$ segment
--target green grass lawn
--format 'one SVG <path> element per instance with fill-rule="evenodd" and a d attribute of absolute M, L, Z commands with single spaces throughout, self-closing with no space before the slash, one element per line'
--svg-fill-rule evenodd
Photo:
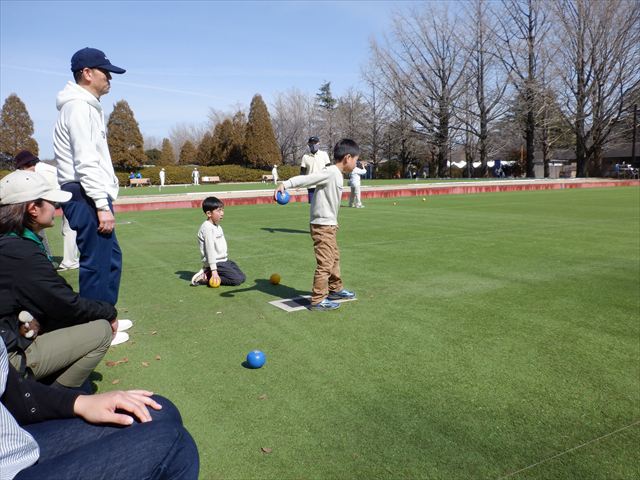
<path fill-rule="evenodd" d="M 161 189 L 157 186 L 141 187 L 128 187 L 119 189 L 119 197 L 126 196 L 169 195 L 176 195 L 190 193 L 219 192 L 247 190 L 257 190 L 274 189 L 273 183 L 251 182 L 244 182 L 242 183 L 202 184 L 197 186 L 193 185 L 167 185 Z M 455 182 L 468 182 L 498 180 L 485 178 L 471 179 L 419 179 L 415 180 L 401 179 L 362 180 L 362 186 L 392 186 L 432 183 Z"/>
<path fill-rule="evenodd" d="M 200 447 L 202 479 L 637 479 L 640 435 L 640 188 L 619 188 L 507 193 L 366 201 L 366 209 L 341 209 L 339 238 L 344 281 L 358 293 L 358 301 L 343 304 L 339 311 L 284 313 L 266 302 L 309 291 L 315 262 L 308 231 L 308 205 L 302 204 L 227 207 L 223 224 L 233 260 L 247 273 L 247 283 L 240 287 L 190 287 L 187 282 L 200 265 L 195 234 L 204 216 L 197 209 L 120 213 L 117 230 L 125 258 L 119 307 L 122 317 L 134 319 L 130 343 L 110 349 L 106 360 L 129 359 L 113 368 L 101 363 L 95 378 L 99 391 L 143 387 L 168 396 L 181 408 L 185 423 Z M 247 351 L 263 349 L 268 359 L 264 368 L 250 371 L 241 366 Z M 273 271 L 282 274 L 282 285 L 272 287 L 267 280 Z M 60 252 L 59 238 L 50 232 L 53 247 Z M 75 283 L 74 271 L 64 275 Z"/>

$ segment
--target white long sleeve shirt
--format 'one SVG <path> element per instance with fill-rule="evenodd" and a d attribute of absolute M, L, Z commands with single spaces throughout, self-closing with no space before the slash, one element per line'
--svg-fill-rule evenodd
<path fill-rule="evenodd" d="M 228 259 L 228 252 L 226 240 L 221 226 L 213 224 L 210 220 L 205 220 L 201 226 L 197 235 L 203 266 L 208 266 L 213 270 L 217 270 L 217 263 L 227 261 Z"/>
<path fill-rule="evenodd" d="M 97 98 L 84 88 L 72 82 L 68 82 L 64 89 L 58 94 L 56 102 L 59 113 L 55 127 L 53 141 L 56 166 L 58 170 L 58 184 L 63 185 L 70 182 L 79 182 L 89 197 L 94 201 L 97 208 L 108 206 L 108 198 L 115 200 L 118 195 L 118 180 L 115 174 L 108 148 L 103 108 Z"/>
<path fill-rule="evenodd" d="M 336 165 L 331 165 L 325 169 L 310 175 L 301 175 L 293 177 L 283 183 L 286 188 L 308 187 L 312 185 L 316 186 L 310 210 L 310 223 L 317 225 L 338 225 L 337 219 L 341 201 L 343 182 L 343 175 Z"/>
<path fill-rule="evenodd" d="M 361 175 L 366 175 L 367 172 L 366 169 L 362 168 L 355 167 L 353 171 L 351 172 L 350 177 L 350 185 L 354 187 L 359 186 L 360 186 L 361 182 Z"/>

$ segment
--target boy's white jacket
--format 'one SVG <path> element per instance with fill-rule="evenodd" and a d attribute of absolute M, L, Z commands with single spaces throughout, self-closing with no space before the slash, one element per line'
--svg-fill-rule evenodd
<path fill-rule="evenodd" d="M 88 196 L 94 200 L 97 208 L 108 205 L 108 198 L 115 200 L 118 194 L 118 180 L 115 174 L 108 149 L 103 109 L 99 101 L 87 90 L 72 82 L 68 82 L 64 89 L 57 94 L 56 103 L 59 114 L 54 131 L 53 141 L 56 165 L 58 172 L 58 181 L 60 185 L 71 182 L 80 182 Z"/>

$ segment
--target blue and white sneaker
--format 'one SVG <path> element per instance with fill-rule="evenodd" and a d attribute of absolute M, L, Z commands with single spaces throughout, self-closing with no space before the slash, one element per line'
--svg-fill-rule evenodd
<path fill-rule="evenodd" d="M 327 298 L 330 300 L 347 300 L 355 298 L 356 296 L 355 292 L 344 289 L 341 290 L 337 292 L 330 292 Z"/>
<path fill-rule="evenodd" d="M 340 305 L 325 298 L 320 302 L 317 304 L 313 304 L 309 307 L 311 311 L 312 310 L 323 311 L 334 310 L 340 307 Z"/>

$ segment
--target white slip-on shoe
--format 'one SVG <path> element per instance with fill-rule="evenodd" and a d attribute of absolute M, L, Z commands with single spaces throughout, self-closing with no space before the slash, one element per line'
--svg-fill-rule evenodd
<path fill-rule="evenodd" d="M 129 335 L 125 332 L 117 332 L 115 336 L 114 336 L 112 340 L 111 345 L 112 346 L 118 345 L 127 342 L 129 339 Z"/>
<path fill-rule="evenodd" d="M 123 332 L 131 328 L 133 324 L 131 320 L 127 319 L 119 319 L 118 321 L 118 325 L 117 332 Z"/>

